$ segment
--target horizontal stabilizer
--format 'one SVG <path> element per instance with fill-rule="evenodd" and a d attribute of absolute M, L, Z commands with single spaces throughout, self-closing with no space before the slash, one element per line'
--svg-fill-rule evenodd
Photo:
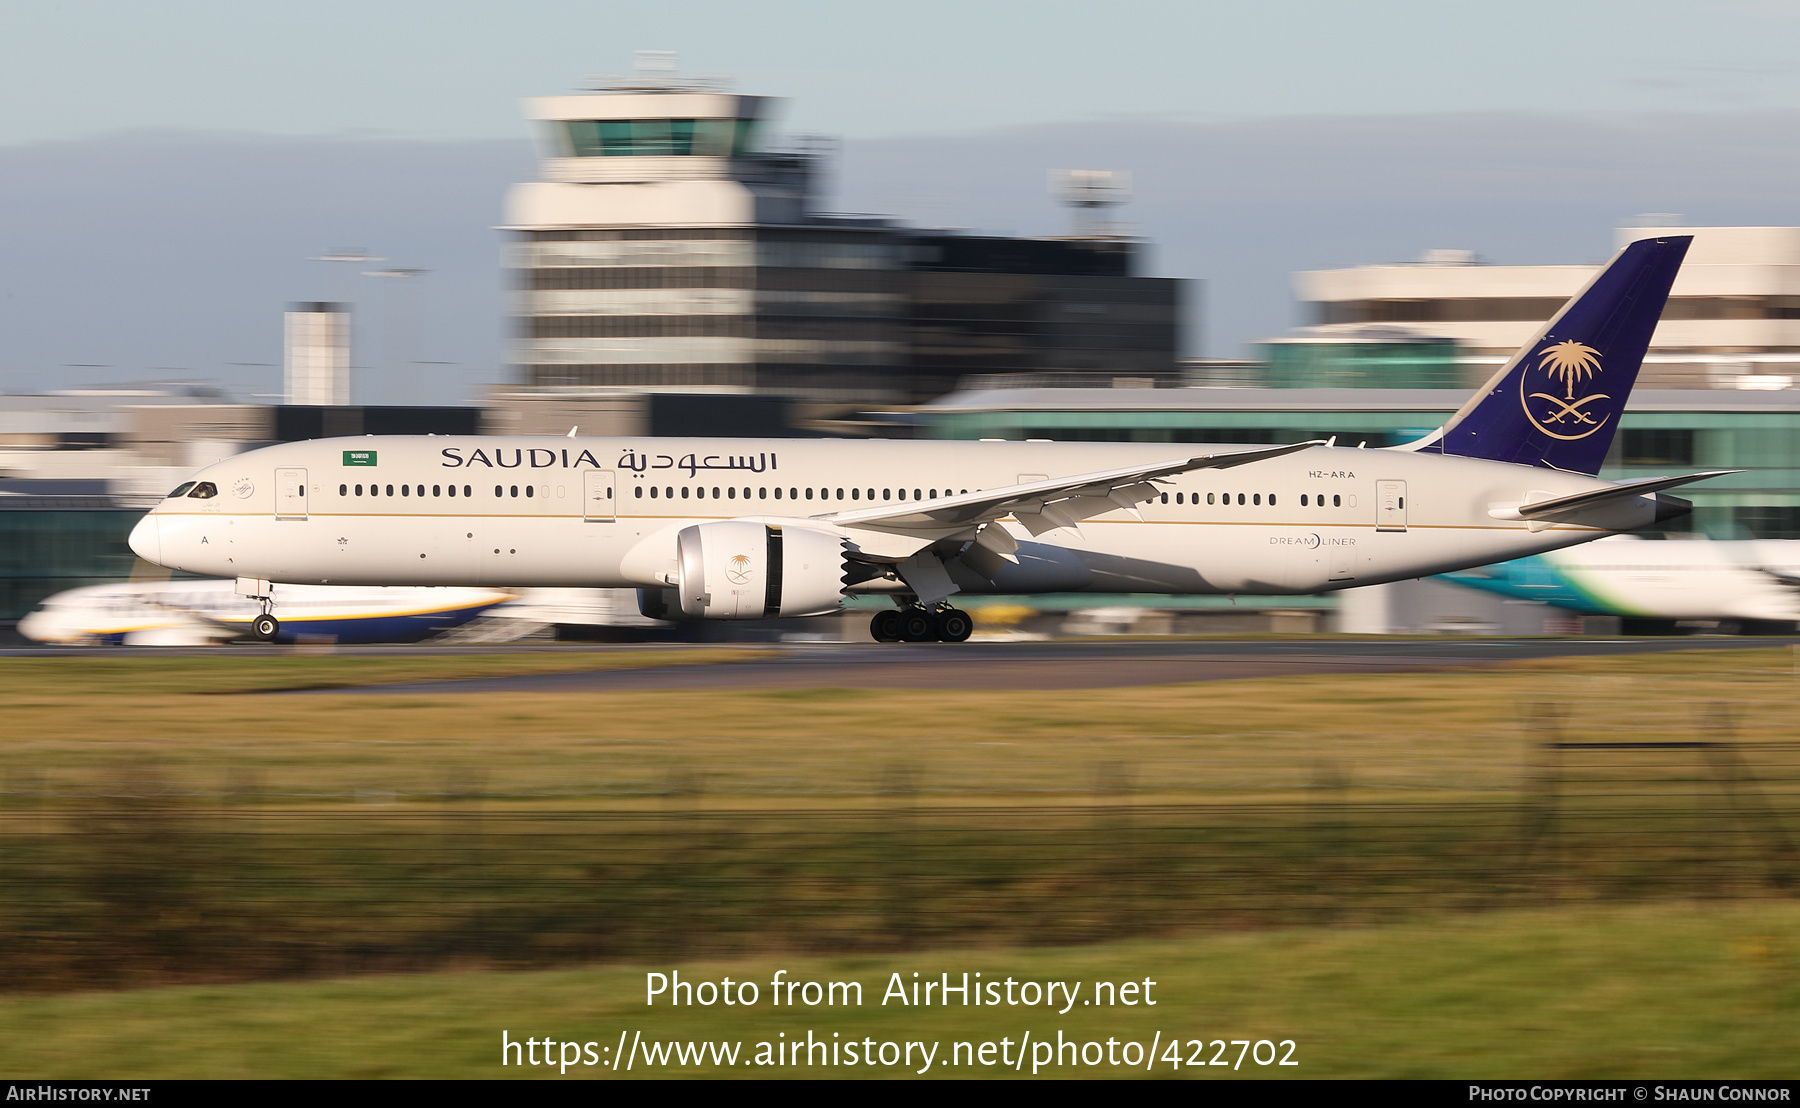
<path fill-rule="evenodd" d="M 1737 473 L 1743 470 L 1720 470 L 1673 477 L 1652 478 L 1620 483 L 1611 487 L 1521 504 L 1515 507 L 1495 507 L 1487 513 L 1493 518 L 1508 520 L 1539 520 L 1552 519 L 1593 507 L 1618 498 L 1650 494 L 1702 480 Z"/>

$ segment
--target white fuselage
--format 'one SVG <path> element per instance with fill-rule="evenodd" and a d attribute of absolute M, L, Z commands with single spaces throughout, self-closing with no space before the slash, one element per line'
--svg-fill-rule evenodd
<path fill-rule="evenodd" d="M 1620 537 L 1570 551 L 1551 552 L 1545 559 L 1551 567 L 1608 614 L 1665 619 L 1734 619 L 1800 621 L 1800 540 L 1776 540 L 1652 542 Z"/>
<path fill-rule="evenodd" d="M 130 645 L 187 645 L 243 637 L 260 608 L 257 602 L 239 594 L 232 580 L 129 581 L 76 588 L 52 595 L 18 623 L 21 635 L 38 642 L 75 644 L 114 642 Z M 290 634 L 319 634 L 345 641 L 386 641 L 419 636 L 472 620 L 480 613 L 511 600 L 515 594 L 493 589 L 459 588 L 395 588 L 294 585 L 283 590 L 275 609 Z"/>
<path fill-rule="evenodd" d="M 928 441 L 518 438 L 425 436 L 320 440 L 272 446 L 226 459 L 194 475 L 218 489 L 212 497 L 166 499 L 133 531 L 132 548 L 151 562 L 207 575 L 315 584 L 613 587 L 668 585 L 676 568 L 678 531 L 690 525 L 737 518 L 831 529 L 827 514 L 1236 449 L 1183 444 L 993 443 Z M 1010 519 L 1000 523 L 1021 542 L 1021 558 L 984 583 L 958 577 L 963 592 L 1052 591 L 1296 594 L 1423 576 L 1559 548 L 1652 522 L 1652 498 L 1631 496 L 1570 522 L 1531 525 L 1490 515 L 1495 508 L 1609 487 L 1596 477 L 1443 455 L 1319 446 L 1233 468 L 1191 471 L 1159 482 L 1167 494 L 1133 512 L 1122 508 L 1036 537 Z"/>

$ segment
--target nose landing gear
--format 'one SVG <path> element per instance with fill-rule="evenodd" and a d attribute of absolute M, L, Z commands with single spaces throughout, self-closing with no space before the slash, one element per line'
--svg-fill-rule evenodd
<path fill-rule="evenodd" d="M 250 630 L 253 637 L 266 642 L 273 642 L 280 632 L 280 622 L 272 615 L 273 599 L 273 586 L 269 582 L 239 578 L 239 593 L 259 602 L 261 613 L 251 621 Z"/>
<path fill-rule="evenodd" d="M 971 636 L 973 628 L 972 619 L 965 611 L 946 606 L 935 610 L 914 606 L 904 609 L 886 609 L 876 613 L 870 624 L 871 635 L 877 642 L 964 642 Z"/>

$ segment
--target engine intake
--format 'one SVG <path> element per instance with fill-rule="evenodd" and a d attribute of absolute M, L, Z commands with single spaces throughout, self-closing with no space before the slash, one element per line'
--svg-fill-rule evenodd
<path fill-rule="evenodd" d="M 845 564 L 843 540 L 808 528 L 782 527 L 755 522 L 730 520 L 685 527 L 678 535 L 678 593 L 680 613 L 690 619 L 754 619 L 825 614 L 841 606 Z"/>

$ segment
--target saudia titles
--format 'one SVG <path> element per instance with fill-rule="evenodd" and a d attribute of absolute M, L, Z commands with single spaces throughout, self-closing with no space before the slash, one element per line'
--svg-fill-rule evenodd
<path fill-rule="evenodd" d="M 1577 398 L 1576 392 L 1584 387 L 1583 382 L 1602 372 L 1600 351 L 1573 340 L 1563 340 L 1538 352 L 1536 370 L 1542 376 L 1537 387 L 1555 389 L 1560 382 L 1562 396 L 1546 391 L 1526 392 L 1528 381 L 1536 375 L 1530 370 L 1520 375 L 1521 407 L 1535 429 L 1556 439 L 1570 441 L 1583 439 L 1599 431 L 1610 417 L 1610 413 L 1594 413 L 1592 405 L 1611 398 L 1609 394 L 1596 392 Z"/>
<path fill-rule="evenodd" d="M 442 468 L 461 468 L 479 466 L 507 468 L 556 468 L 560 457 L 560 468 L 605 468 L 590 450 L 582 449 L 571 459 L 570 449 L 512 448 L 510 462 L 505 448 L 495 448 L 474 448 L 466 458 L 462 455 L 467 448 L 444 448 L 440 452 L 444 460 L 439 463 Z M 751 455 L 700 455 L 693 451 L 678 458 L 670 454 L 653 454 L 627 450 L 619 459 L 616 468 L 641 474 L 649 470 L 683 469 L 691 479 L 701 471 L 746 471 L 754 474 L 777 469 L 776 453 L 768 452 Z M 374 452 L 345 451 L 344 465 L 374 465 Z M 366 454 L 366 460 L 351 461 L 352 453 Z"/>

